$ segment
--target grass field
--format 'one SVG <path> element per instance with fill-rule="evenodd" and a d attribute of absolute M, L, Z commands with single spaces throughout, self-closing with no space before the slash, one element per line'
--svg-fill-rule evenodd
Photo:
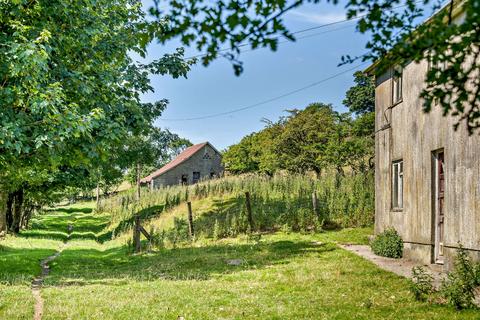
<path fill-rule="evenodd" d="M 126 235 L 114 240 L 101 243 L 96 241 L 107 226 L 109 217 L 92 213 L 90 207 L 75 206 L 50 212 L 33 221 L 33 228 L 17 237 L 9 237 L 1 242 L 0 261 L 0 319 L 31 319 L 33 314 L 33 302 L 29 285 L 33 277 L 40 273 L 39 261 L 59 249 L 67 238 L 67 226 L 74 224 L 74 232 L 60 256 L 51 265 L 51 271 L 44 284 L 42 295 L 45 302 L 44 319 L 174 319 L 181 317 L 188 319 L 479 319 L 480 314 L 474 310 L 459 312 L 447 307 L 415 302 L 408 290 L 408 280 L 379 269 L 371 263 L 336 246 L 336 243 L 366 243 L 370 228 L 347 229 L 316 234 L 280 233 L 266 235 L 253 239 L 243 236 L 215 241 L 204 238 L 192 244 L 136 255 L 130 255 L 125 245 Z M 229 264 L 234 260 L 240 265 Z"/>

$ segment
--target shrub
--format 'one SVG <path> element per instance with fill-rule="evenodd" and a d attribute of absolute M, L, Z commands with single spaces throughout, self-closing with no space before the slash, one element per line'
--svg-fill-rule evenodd
<path fill-rule="evenodd" d="M 219 240 L 222 236 L 222 234 L 220 224 L 218 219 L 216 219 L 215 222 L 213 232 L 213 237 L 215 240 Z"/>
<path fill-rule="evenodd" d="M 387 228 L 384 232 L 375 237 L 371 244 L 372 251 L 377 255 L 386 257 L 395 258 L 401 258 L 403 253 L 403 242 L 400 236 L 395 229 L 391 228 Z"/>
<path fill-rule="evenodd" d="M 445 297 L 449 304 L 453 305 L 458 310 L 474 307 L 475 288 L 480 285 L 480 264 L 474 264 L 469 258 L 465 250 L 460 246 L 456 257 L 453 271 L 449 273 L 447 277 L 443 282 L 440 292 Z"/>
<path fill-rule="evenodd" d="M 426 301 L 429 295 L 433 293 L 434 289 L 432 283 L 434 278 L 428 273 L 424 267 L 419 266 L 412 268 L 412 281 L 410 285 L 410 290 L 414 296 L 417 301 Z"/>

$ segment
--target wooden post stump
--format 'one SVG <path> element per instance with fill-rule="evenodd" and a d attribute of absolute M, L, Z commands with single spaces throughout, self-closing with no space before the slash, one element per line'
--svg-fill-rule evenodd
<path fill-rule="evenodd" d="M 133 237 L 134 249 L 135 251 L 133 252 L 137 253 L 141 251 L 140 232 L 141 232 L 140 229 L 141 228 L 140 223 L 140 218 L 137 214 L 135 217 L 135 223 Z"/>
<path fill-rule="evenodd" d="M 192 240 L 194 236 L 194 233 L 193 216 L 191 202 L 187 202 L 188 212 L 188 216 L 189 232 L 189 236 L 190 236 Z"/>
<path fill-rule="evenodd" d="M 246 201 L 246 205 L 247 215 L 249 226 L 249 232 L 253 232 L 254 230 L 254 224 L 252 212 L 251 205 L 250 194 L 249 192 L 245 192 Z"/>

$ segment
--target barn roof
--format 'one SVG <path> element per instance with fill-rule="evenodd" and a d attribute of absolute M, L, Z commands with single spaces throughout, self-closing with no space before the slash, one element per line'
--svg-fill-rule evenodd
<path fill-rule="evenodd" d="M 142 178 L 140 183 L 149 183 L 152 179 L 157 177 L 171 170 L 176 167 L 190 158 L 204 147 L 204 146 L 209 145 L 217 152 L 220 153 L 208 142 L 198 144 L 194 145 L 187 148 L 182 152 L 174 159 L 170 162 L 161 168 L 155 171 L 146 177 Z"/>

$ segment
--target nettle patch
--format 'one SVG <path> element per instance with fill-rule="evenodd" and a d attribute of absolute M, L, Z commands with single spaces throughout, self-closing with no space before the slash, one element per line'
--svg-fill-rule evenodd
<path fill-rule="evenodd" d="M 401 258 L 403 254 L 403 241 L 397 231 L 393 228 L 387 228 L 386 230 L 375 237 L 371 243 L 371 248 L 373 252 L 377 255 L 392 258 Z"/>

